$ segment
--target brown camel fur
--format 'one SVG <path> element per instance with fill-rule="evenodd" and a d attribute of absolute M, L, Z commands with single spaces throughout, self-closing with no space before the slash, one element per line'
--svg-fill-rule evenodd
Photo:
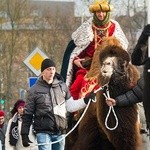
<path fill-rule="evenodd" d="M 109 107 L 107 106 L 105 98 L 102 91 L 98 91 L 96 95 L 96 103 L 92 102 L 89 107 L 84 117 L 81 121 L 78 127 L 76 136 L 73 137 L 73 141 L 72 146 L 68 150 L 141 150 L 141 139 L 139 131 L 140 131 L 139 127 L 137 109 L 136 105 L 126 106 L 128 107 L 122 107 L 114 106 L 114 109 L 118 118 L 118 127 L 114 130 L 110 130 L 106 128 L 105 123 L 105 119 L 108 112 Z M 96 50 L 94 55 L 92 64 L 89 72 L 86 77 L 89 79 L 97 78 L 99 85 L 104 85 L 109 81 L 108 85 L 109 89 L 110 97 L 114 98 L 119 95 L 124 93 L 132 88 L 136 83 L 139 78 L 139 73 L 135 66 L 130 63 L 130 58 L 127 52 L 120 47 L 119 42 L 114 38 L 109 38 L 104 41 L 104 46 Z M 117 71 L 109 78 L 102 76 L 101 67 L 102 69 L 103 61 L 109 57 L 113 58 L 117 63 L 113 66 L 121 72 L 118 73 Z M 115 119 L 113 113 L 111 113 L 108 120 L 108 127 L 114 127 L 115 123 Z M 122 70 L 124 74 L 121 74 Z M 71 139 L 71 134 L 70 137 Z"/>

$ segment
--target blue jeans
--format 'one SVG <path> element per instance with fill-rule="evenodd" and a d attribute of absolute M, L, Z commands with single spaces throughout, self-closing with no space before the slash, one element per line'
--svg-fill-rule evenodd
<path fill-rule="evenodd" d="M 39 133 L 36 135 L 37 139 L 37 143 L 42 145 L 38 145 L 39 150 L 64 150 L 65 148 L 65 135 L 53 135 L 45 133 Z M 64 139 L 54 144 L 51 144 L 51 142 L 54 142 L 59 140 L 62 139 L 62 138 Z"/>

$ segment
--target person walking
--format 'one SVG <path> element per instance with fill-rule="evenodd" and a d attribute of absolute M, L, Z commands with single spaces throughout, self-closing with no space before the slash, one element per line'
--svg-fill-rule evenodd
<path fill-rule="evenodd" d="M 21 99 L 18 100 L 17 100 L 13 107 L 12 111 L 11 109 L 12 118 L 9 120 L 6 132 L 5 145 L 6 150 L 32 150 L 30 149 L 34 150 L 38 150 L 37 146 L 35 146 L 36 143 L 34 134 L 31 126 L 29 136 L 33 143 L 32 143 L 30 147 L 27 148 L 22 145 L 21 135 L 20 133 L 21 131 L 22 117 L 25 104 L 25 101 Z"/>
<path fill-rule="evenodd" d="M 142 32 L 134 49 L 132 54 L 131 55 L 132 63 L 137 66 L 139 66 L 143 65 L 144 67 L 143 75 L 144 79 L 144 84 L 145 82 L 144 86 L 143 93 L 143 104 L 145 113 L 147 128 L 150 129 L 150 99 L 149 101 L 150 93 L 150 71 L 149 73 L 150 65 L 150 58 L 148 56 L 148 38 L 150 35 L 150 24 L 149 24 L 145 26 Z"/>
<path fill-rule="evenodd" d="M 5 150 L 5 132 L 6 134 L 7 123 L 5 121 L 5 112 L 2 110 L 0 110 L 0 150 Z"/>
<path fill-rule="evenodd" d="M 98 82 L 94 79 L 91 81 L 85 80 L 85 78 L 84 78 L 89 71 L 92 60 L 95 50 L 99 47 L 103 45 L 103 40 L 107 38 L 108 37 L 116 37 L 119 41 L 122 47 L 126 50 L 127 50 L 128 46 L 128 41 L 118 22 L 110 18 L 111 11 L 113 10 L 113 5 L 109 4 L 107 0 L 95 0 L 94 3 L 89 6 L 89 10 L 92 14 L 93 12 L 93 17 L 92 17 L 86 21 L 74 32 L 73 33 L 71 37 L 72 38 L 67 47 L 64 54 L 61 70 L 61 74 L 63 77 L 74 99 L 78 99 L 82 97 L 83 97 L 90 92 L 96 87 L 97 83 Z"/>
<path fill-rule="evenodd" d="M 41 66 L 41 76 L 37 81 L 35 85 L 28 90 L 27 95 L 26 106 L 25 104 L 24 113 L 22 119 L 23 119 L 21 131 L 22 141 L 24 146 L 27 147 L 30 145 L 30 140 L 28 136 L 30 126 L 33 121 L 33 125 L 35 132 L 36 136 L 39 150 L 64 150 L 65 144 L 65 136 L 67 125 L 66 111 L 72 112 L 76 111 L 85 107 L 89 99 L 93 99 L 95 95 L 91 93 L 88 97 L 83 98 L 78 101 L 75 101 L 71 95 L 67 86 L 60 75 L 56 72 L 56 67 L 54 61 L 48 58 L 42 61 Z M 52 142 L 57 142 L 53 144 L 52 143 Z"/>

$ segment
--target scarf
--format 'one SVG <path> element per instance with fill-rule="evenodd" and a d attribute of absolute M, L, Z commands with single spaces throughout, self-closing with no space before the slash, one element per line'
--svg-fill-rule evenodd
<path fill-rule="evenodd" d="M 18 123 L 19 117 L 17 113 L 13 116 L 11 126 L 10 125 L 9 137 L 9 141 L 10 145 L 15 146 L 16 146 L 16 144 L 18 140 L 19 136 L 18 131 Z"/>
<path fill-rule="evenodd" d="M 98 26 L 104 26 L 106 24 L 110 21 L 110 12 L 106 12 L 106 16 L 103 21 L 101 21 L 97 18 L 96 13 L 94 13 L 93 18 L 93 22 L 96 26 L 100 27 Z"/>

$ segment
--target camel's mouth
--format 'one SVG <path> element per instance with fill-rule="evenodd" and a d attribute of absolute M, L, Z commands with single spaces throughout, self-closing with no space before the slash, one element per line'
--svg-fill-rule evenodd
<path fill-rule="evenodd" d="M 107 78 L 110 79 L 111 78 L 111 74 L 108 72 L 102 72 L 102 76 L 107 79 Z"/>
<path fill-rule="evenodd" d="M 111 74 L 110 74 L 107 72 L 108 73 L 102 72 L 102 75 L 105 80 L 109 80 L 111 78 Z"/>

